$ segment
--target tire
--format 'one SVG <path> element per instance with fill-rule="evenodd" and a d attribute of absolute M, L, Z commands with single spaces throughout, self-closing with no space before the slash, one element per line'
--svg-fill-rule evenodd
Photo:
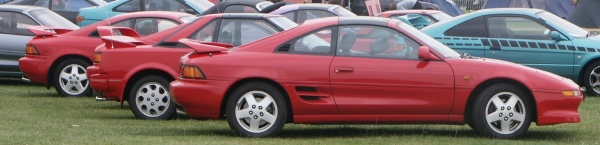
<path fill-rule="evenodd" d="M 600 94 L 600 61 L 598 61 L 593 63 L 586 69 L 586 70 L 584 74 L 584 78 L 583 82 L 586 89 L 587 94 L 590 95 L 595 96 L 599 96 Z"/>
<path fill-rule="evenodd" d="M 504 139 L 513 139 L 521 137 L 528 129 L 531 123 L 532 117 L 535 114 L 528 96 L 523 91 L 523 90 L 513 85 L 507 84 L 496 84 L 485 89 L 478 97 L 474 103 L 472 115 L 473 123 L 473 127 L 476 131 L 485 136 L 490 137 Z"/>
<path fill-rule="evenodd" d="M 88 79 L 86 73 L 86 68 L 91 64 L 81 59 L 69 59 L 64 61 L 63 61 L 55 68 L 52 81 L 54 87 L 57 93 L 61 96 L 77 97 L 84 96 L 92 96 L 92 90 Z"/>
<path fill-rule="evenodd" d="M 163 120 L 170 119 L 176 116 L 176 111 L 177 105 L 173 101 L 170 95 L 169 90 L 169 82 L 166 78 L 158 76 L 146 76 L 136 81 L 129 93 L 128 103 L 133 114 L 138 118 L 148 120 Z"/>
<path fill-rule="evenodd" d="M 236 88 L 229 98 L 226 107 L 226 118 L 230 127 L 236 135 L 248 137 L 266 137 L 278 134 L 282 129 L 286 122 L 287 116 L 287 105 L 278 89 L 267 83 L 261 82 L 252 82 L 241 85 L 240 87 Z"/>

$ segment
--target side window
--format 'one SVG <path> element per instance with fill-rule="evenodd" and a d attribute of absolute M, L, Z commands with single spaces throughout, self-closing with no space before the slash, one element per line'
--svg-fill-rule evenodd
<path fill-rule="evenodd" d="M 279 47 L 277 51 L 280 52 L 285 52 L 301 54 L 330 54 L 331 50 L 331 45 L 333 28 L 326 28 L 308 34 L 285 44 Z"/>
<path fill-rule="evenodd" d="M 183 4 L 178 1 L 172 0 L 146 0 L 145 3 L 145 10 L 148 11 L 168 11 L 181 12 L 185 12 L 185 11 L 190 8 Z"/>
<path fill-rule="evenodd" d="M 292 12 L 288 12 L 281 14 L 284 16 L 289 19 L 293 21 L 295 21 L 295 11 L 290 11 Z"/>
<path fill-rule="evenodd" d="M 274 34 L 279 32 L 276 28 L 272 26 L 268 23 L 263 20 L 245 20 L 227 19 L 223 19 L 220 26 L 220 31 L 218 37 L 217 42 L 232 44 L 234 46 L 239 46 Z"/>
<path fill-rule="evenodd" d="M 224 13 L 258 13 L 255 8 L 249 6 L 243 5 L 233 5 L 226 7 L 224 11 Z"/>
<path fill-rule="evenodd" d="M 317 18 L 330 17 L 337 16 L 332 13 L 327 11 L 317 10 L 300 10 L 298 14 L 298 22 L 296 23 L 300 24 L 304 23 L 306 20 L 317 19 Z"/>
<path fill-rule="evenodd" d="M 489 37 L 496 38 L 522 39 L 537 39 L 550 40 L 550 29 L 532 20 L 526 18 L 518 17 L 489 17 L 488 19 Z"/>
<path fill-rule="evenodd" d="M 213 38 L 216 26 L 215 26 L 217 20 L 213 20 L 213 21 L 203 27 L 190 37 L 190 39 L 196 39 L 194 40 L 204 41 L 213 42 Z"/>
<path fill-rule="evenodd" d="M 138 18 L 135 23 L 134 28 L 140 35 L 145 36 L 149 35 L 177 26 L 177 23 L 173 21 L 165 19 L 153 18 Z"/>
<path fill-rule="evenodd" d="M 127 19 L 125 20 L 119 21 L 115 23 L 112 23 L 111 26 L 118 27 L 127 27 L 132 28 L 132 25 L 134 21 L 134 19 Z M 89 37 L 99 37 L 99 34 L 97 30 L 93 31 L 93 32 L 89 34 Z M 114 32 L 117 33 L 119 32 Z M 139 31 L 138 32 L 139 34 Z"/>
<path fill-rule="evenodd" d="M 131 0 L 128 2 L 126 2 L 120 5 L 115 8 L 115 11 L 124 12 L 132 12 L 139 11 L 140 9 L 140 0 Z"/>
<path fill-rule="evenodd" d="M 34 20 L 27 16 L 19 13 L 9 12 L 0 12 L 0 33 L 9 34 L 20 35 L 33 36 L 33 35 L 27 28 L 31 27 L 32 26 L 40 26 Z"/>
<path fill-rule="evenodd" d="M 38 0 L 34 2 L 33 5 L 36 6 L 42 7 L 49 8 L 48 5 L 49 0 Z"/>
<path fill-rule="evenodd" d="M 359 25 L 357 26 L 343 26 L 339 28 L 338 46 L 337 47 L 336 55 L 343 56 L 365 57 L 384 58 L 413 59 L 418 59 L 416 52 L 420 46 L 419 44 L 410 38 L 403 34 L 391 29 L 377 26 L 369 26 Z M 363 30 L 372 31 L 367 35 L 357 35 L 357 33 Z M 376 35 L 370 35 L 372 34 L 378 34 Z"/>
<path fill-rule="evenodd" d="M 53 4 L 51 9 L 57 11 L 64 11 L 77 12 L 82 8 L 90 7 L 95 6 L 89 2 L 85 0 L 52 0 L 52 2 Z"/>
<path fill-rule="evenodd" d="M 472 37 L 487 37 L 487 33 L 485 23 L 485 18 L 483 17 L 479 17 L 464 22 L 455 26 L 452 28 L 446 31 L 445 34 L 447 36 L 453 36 Z"/>

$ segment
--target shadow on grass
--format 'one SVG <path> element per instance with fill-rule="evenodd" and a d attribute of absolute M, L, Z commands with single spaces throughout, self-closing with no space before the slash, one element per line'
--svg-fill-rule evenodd
<path fill-rule="evenodd" d="M 336 138 L 369 137 L 392 137 L 415 136 L 428 136 L 441 137 L 464 138 L 480 138 L 485 139 L 487 138 L 470 129 L 459 129 L 455 130 L 445 129 L 410 128 L 404 129 L 388 129 L 379 127 L 372 129 L 361 127 L 343 126 L 333 127 L 324 126 L 324 128 L 315 128 L 311 127 L 310 129 L 285 128 L 277 135 L 271 138 L 290 139 L 302 139 L 325 138 Z M 164 136 L 193 136 L 214 135 L 228 137 L 236 137 L 231 129 L 213 129 L 189 130 L 184 130 L 170 129 L 161 131 L 160 134 L 153 134 L 151 135 Z M 542 140 L 547 141 L 552 141 L 563 142 L 573 137 L 573 134 L 561 131 L 529 131 L 522 137 L 516 140 L 522 140 L 538 141 Z M 150 135 L 146 132 L 140 134 Z"/>
<path fill-rule="evenodd" d="M 32 83 L 22 81 L 21 79 L 15 78 L 0 78 L 0 85 L 4 85 L 19 86 L 44 86 L 44 85 Z"/>

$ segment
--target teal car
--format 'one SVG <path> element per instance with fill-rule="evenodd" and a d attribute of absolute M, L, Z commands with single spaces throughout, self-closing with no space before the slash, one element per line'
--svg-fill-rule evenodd
<path fill-rule="evenodd" d="M 593 32 L 589 32 L 551 13 L 538 9 L 500 8 L 502 9 L 487 9 L 459 16 L 449 20 L 436 23 L 422 29 L 422 31 L 456 51 L 474 56 L 504 60 L 548 71 L 573 80 L 581 86 L 585 86 L 587 92 L 591 95 L 600 95 L 600 37 Z"/>
<path fill-rule="evenodd" d="M 114 1 L 100 6 L 85 8 L 80 9 L 79 13 L 77 17 L 77 24 L 81 27 L 89 25 L 103 20 L 116 15 L 124 13 L 142 11 L 168 11 L 183 12 L 195 14 L 200 14 L 215 5 L 207 0 L 116 0 Z"/>

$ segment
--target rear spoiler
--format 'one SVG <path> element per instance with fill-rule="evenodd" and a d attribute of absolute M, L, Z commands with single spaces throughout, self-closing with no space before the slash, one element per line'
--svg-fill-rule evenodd
<path fill-rule="evenodd" d="M 179 40 L 179 42 L 191 48 L 196 52 L 194 53 L 206 53 L 215 52 L 226 51 L 231 48 L 233 48 L 233 45 L 224 43 L 213 42 L 199 41 L 186 38 L 183 38 Z"/>
<path fill-rule="evenodd" d="M 100 36 L 103 41 L 104 42 L 107 49 L 116 48 L 120 48 L 135 47 L 138 45 L 149 45 L 152 43 L 147 41 L 141 40 L 142 36 L 134 30 L 130 28 L 126 27 L 122 27 L 102 26 L 98 26 L 97 29 Z M 117 36 L 116 30 L 117 31 L 121 34 Z"/>
<path fill-rule="evenodd" d="M 64 34 L 73 31 L 72 29 L 62 28 L 46 26 L 32 26 L 34 27 L 30 27 L 27 29 L 35 35 L 33 36 L 40 37 L 50 36 Z"/>

